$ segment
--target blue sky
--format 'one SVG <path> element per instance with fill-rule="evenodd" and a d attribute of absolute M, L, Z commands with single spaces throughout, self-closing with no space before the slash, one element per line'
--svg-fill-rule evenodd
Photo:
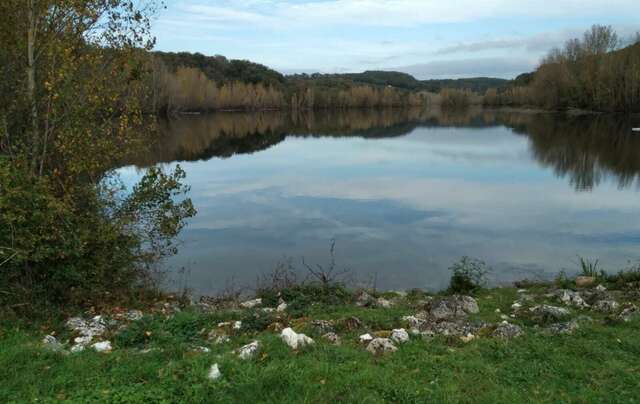
<path fill-rule="evenodd" d="M 158 50 L 199 52 L 208 55 L 218 54 L 237 59 L 246 59 L 265 64 L 284 73 L 305 72 L 354 72 L 377 69 L 406 71 L 421 79 L 432 78 L 487 76 L 511 78 L 520 73 L 534 69 L 542 56 L 551 48 L 579 35 L 594 23 L 612 25 L 624 37 L 640 30 L 640 0 L 521 0 L 232 0 L 167 0 L 167 9 L 158 15 L 154 28 Z"/>

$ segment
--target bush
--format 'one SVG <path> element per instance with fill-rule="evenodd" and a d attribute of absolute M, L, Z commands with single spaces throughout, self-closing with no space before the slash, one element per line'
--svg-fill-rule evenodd
<path fill-rule="evenodd" d="M 48 176 L 37 177 L 25 175 L 21 169 L 0 160 L 0 226 L 5 230 L 0 235 L 0 297 L 5 307 L 24 307 L 36 309 L 36 306 L 105 304 L 148 283 L 155 262 L 176 252 L 172 239 L 183 227 L 185 219 L 194 215 L 195 211 L 190 200 L 177 201 L 176 197 L 188 190 L 179 182 L 185 175 L 178 166 L 174 174 L 166 174 L 158 169 L 151 169 L 138 185 L 128 193 L 114 181 L 98 185 L 76 184 L 69 197 L 58 196 Z"/>
<path fill-rule="evenodd" d="M 490 271 L 486 264 L 482 261 L 464 256 L 449 268 L 452 272 L 449 289 L 449 293 L 459 293 L 463 294 L 474 293 L 486 285 L 486 276 Z"/>

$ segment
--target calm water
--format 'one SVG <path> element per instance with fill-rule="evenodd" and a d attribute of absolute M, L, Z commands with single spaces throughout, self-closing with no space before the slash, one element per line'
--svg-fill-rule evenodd
<path fill-rule="evenodd" d="M 188 275 L 181 279 L 197 293 L 213 293 L 232 281 L 238 285 L 253 285 L 258 275 L 269 271 L 288 256 L 298 268 L 302 257 L 309 263 L 327 263 L 330 240 L 335 237 L 337 265 L 350 268 L 352 278 L 364 283 L 376 276 L 378 288 L 418 288 L 439 289 L 447 286 L 449 265 L 463 255 L 481 258 L 493 267 L 493 282 L 504 282 L 519 278 L 550 277 L 562 269 L 576 270 L 577 255 L 600 259 L 605 268 L 615 270 L 640 257 L 640 135 L 631 134 L 631 126 L 640 126 L 640 118 L 592 116 L 570 117 L 543 114 L 472 111 L 445 114 L 436 112 L 405 111 L 347 112 L 291 115 L 276 113 L 248 114 L 231 113 L 183 118 L 163 125 L 164 136 L 153 152 L 136 161 L 138 168 L 159 163 L 172 166 L 178 161 L 187 172 L 193 200 L 199 212 L 182 235 L 181 254 L 168 263 L 173 268 L 186 267 Z M 121 170 L 130 180 L 139 173 L 135 167 Z"/>

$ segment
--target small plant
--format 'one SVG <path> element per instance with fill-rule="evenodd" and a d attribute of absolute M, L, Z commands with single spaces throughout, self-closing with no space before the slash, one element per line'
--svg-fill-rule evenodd
<path fill-rule="evenodd" d="M 303 257 L 302 263 L 312 277 L 319 281 L 324 288 L 328 290 L 333 285 L 339 283 L 339 279 L 350 272 L 347 268 L 338 270 L 336 266 L 335 253 L 335 247 L 336 241 L 332 238 L 330 249 L 330 260 L 329 265 L 325 267 L 319 264 L 316 264 L 315 268 L 307 264 Z"/>
<path fill-rule="evenodd" d="M 597 259 L 592 261 L 592 260 L 578 256 L 579 261 L 578 264 L 581 271 L 581 275 L 584 276 L 596 278 L 605 277 L 605 274 L 603 270 L 599 269 L 599 260 Z"/>
<path fill-rule="evenodd" d="M 573 283 L 572 280 L 568 277 L 565 270 L 561 270 L 557 275 L 554 281 L 557 287 L 563 289 L 570 289 Z"/>
<path fill-rule="evenodd" d="M 474 293 L 486 285 L 486 277 L 490 270 L 486 263 L 480 260 L 465 256 L 455 263 L 449 268 L 452 272 L 449 289 L 449 293 Z"/>

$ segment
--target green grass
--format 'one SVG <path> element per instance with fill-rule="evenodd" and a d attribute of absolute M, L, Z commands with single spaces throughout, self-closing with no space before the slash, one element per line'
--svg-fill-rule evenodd
<path fill-rule="evenodd" d="M 79 354 L 65 355 L 44 350 L 40 342 L 43 335 L 38 329 L 5 323 L 0 334 L 0 402 L 15 403 L 29 402 L 202 403 L 327 403 L 338 402 L 369 403 L 482 402 L 493 403 L 536 402 L 636 402 L 640 383 L 640 324 L 638 320 L 623 324 L 603 325 L 598 322 L 581 327 L 575 334 L 567 336 L 549 336 L 528 327 L 525 337 L 509 341 L 481 337 L 465 344 L 456 339 L 440 337 L 430 340 L 414 338 L 395 353 L 375 358 L 355 342 L 356 336 L 366 329 L 377 330 L 401 326 L 400 316 L 415 313 L 417 309 L 402 305 L 391 309 L 370 309 L 351 306 L 313 307 L 295 330 L 307 332 L 316 339 L 317 344 L 299 352 L 292 351 L 272 332 L 251 330 L 233 337 L 230 343 L 222 345 L 207 344 L 201 331 L 213 328 L 220 321 L 238 318 L 238 313 L 226 312 L 210 315 L 185 311 L 170 318 L 150 317 L 135 323 L 113 340 L 115 348 L 109 355 L 87 351 Z M 312 333 L 308 319 L 341 319 L 356 315 L 365 325 L 364 329 L 341 333 L 344 343 L 340 346 L 329 345 Z M 496 307 L 506 314 L 516 295 L 515 289 L 496 289 L 481 292 L 478 297 L 481 311 L 475 318 L 497 322 Z M 263 342 L 262 354 L 254 360 L 240 361 L 230 351 L 254 339 Z M 219 363 L 223 377 L 216 381 L 206 380 L 208 369 L 214 363 Z M 198 345 L 209 346 L 210 353 L 192 353 L 191 348 Z M 158 349 L 144 355 L 138 351 L 145 346 Z"/>

